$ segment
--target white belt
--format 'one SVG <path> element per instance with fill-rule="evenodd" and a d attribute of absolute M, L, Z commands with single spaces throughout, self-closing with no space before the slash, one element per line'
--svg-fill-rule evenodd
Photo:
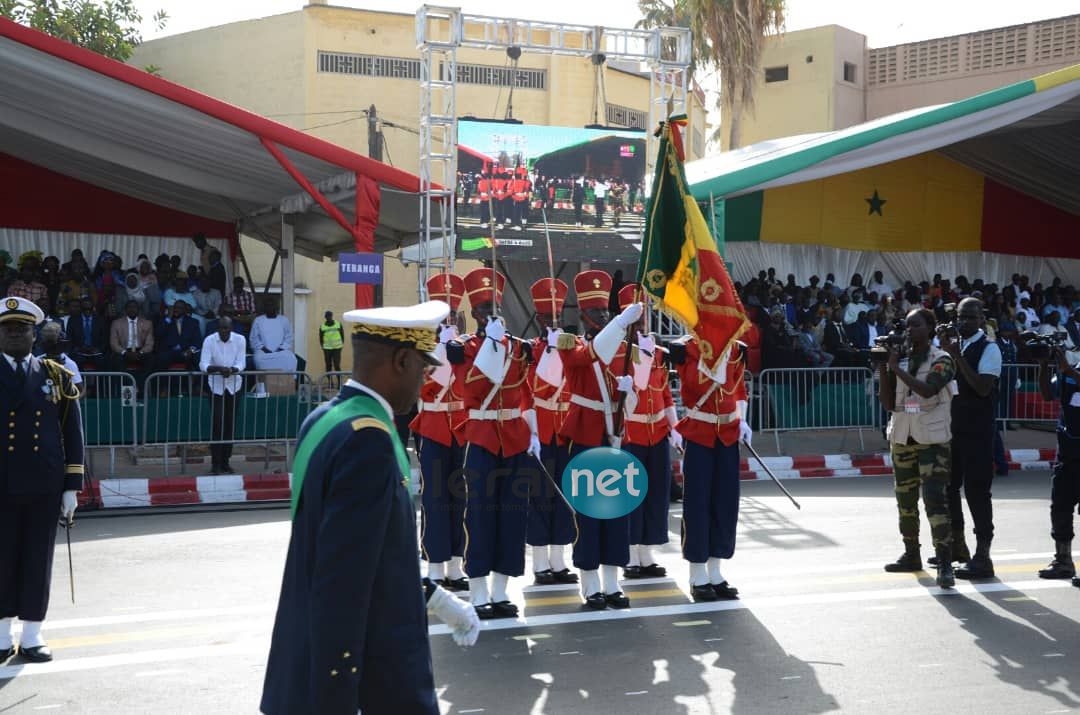
<path fill-rule="evenodd" d="M 499 421 L 518 418 L 522 416 L 521 408 L 510 408 L 508 409 L 482 410 L 474 409 L 470 409 L 468 415 L 469 419 L 476 420 L 494 420 Z"/>
<path fill-rule="evenodd" d="M 717 414 L 704 412 L 696 409 L 691 409 L 687 411 L 686 416 L 692 419 L 711 424 L 718 425 L 731 423 L 739 419 L 737 412 L 732 412 L 724 414 Z"/>
<path fill-rule="evenodd" d="M 560 401 L 556 399 L 547 399 L 534 397 L 533 401 L 535 406 L 552 412 L 565 411 L 569 410 L 569 403 Z"/>
<path fill-rule="evenodd" d="M 626 421 L 630 422 L 648 424 L 654 424 L 666 421 L 666 413 L 662 411 L 650 414 L 640 414 L 634 413 L 626 415 Z"/>
<path fill-rule="evenodd" d="M 571 403 L 579 406 L 598 411 L 604 411 L 605 407 L 603 402 L 599 400 L 592 400 L 576 394 L 572 394 L 570 398 Z"/>
<path fill-rule="evenodd" d="M 457 411 L 463 409 L 463 401 L 452 401 L 450 402 L 420 402 L 420 412 L 448 412 Z"/>

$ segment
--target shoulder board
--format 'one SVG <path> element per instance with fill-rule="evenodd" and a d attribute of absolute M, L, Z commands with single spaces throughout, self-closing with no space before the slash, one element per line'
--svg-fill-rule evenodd
<path fill-rule="evenodd" d="M 378 429 L 388 434 L 389 434 L 389 429 L 385 423 L 373 417 L 363 417 L 352 420 L 351 425 L 353 431 L 359 431 L 370 428 Z"/>

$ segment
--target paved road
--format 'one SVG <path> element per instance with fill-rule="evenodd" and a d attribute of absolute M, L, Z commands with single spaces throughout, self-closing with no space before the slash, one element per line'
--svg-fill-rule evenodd
<path fill-rule="evenodd" d="M 529 587 L 513 596 L 526 604 L 524 622 L 489 622 L 475 649 L 458 649 L 438 624 L 431 627 L 436 676 L 445 713 L 745 713 L 904 712 L 1059 713 L 1080 712 L 1080 592 L 1065 582 L 1039 581 L 1034 572 L 1048 561 L 1048 474 L 1029 472 L 999 481 L 995 491 L 998 534 L 994 552 L 1000 579 L 962 587 L 947 597 L 934 587 L 930 574 L 885 574 L 880 565 L 901 551 L 888 478 L 828 479 L 786 482 L 804 506 L 799 513 L 767 482 L 744 483 L 739 550 L 724 573 L 744 594 L 743 601 L 694 605 L 685 597 L 687 570 L 677 553 L 678 504 L 672 513 L 673 540 L 662 558 L 674 577 L 628 587 L 634 608 L 621 612 L 584 613 L 574 590 Z M 58 549 L 52 613 L 45 631 L 57 655 L 53 664 L 0 667 L 0 713 L 255 713 L 287 539 L 287 511 L 277 510 L 83 518 L 76 527 L 75 557 L 78 605 L 70 605 L 64 548 Z"/>

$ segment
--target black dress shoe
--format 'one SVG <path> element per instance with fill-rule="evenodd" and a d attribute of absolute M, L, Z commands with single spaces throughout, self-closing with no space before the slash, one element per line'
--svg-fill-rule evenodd
<path fill-rule="evenodd" d="M 497 617 L 494 612 L 492 605 L 491 603 L 475 606 L 474 607 L 477 615 L 480 620 L 489 620 Z"/>
<path fill-rule="evenodd" d="M 579 580 L 578 575 L 572 572 L 567 568 L 561 570 L 552 572 L 556 583 L 565 584 L 577 584 Z"/>
<path fill-rule="evenodd" d="M 691 597 L 696 602 L 707 602 L 716 601 L 718 597 L 715 591 L 711 585 L 707 584 L 703 585 L 696 585 L 691 587 Z"/>
<path fill-rule="evenodd" d="M 598 592 L 586 597 L 584 605 L 586 607 L 595 610 L 605 610 L 608 604 L 603 593 Z"/>
<path fill-rule="evenodd" d="M 537 585 L 548 585 L 555 584 L 556 580 L 554 574 L 551 569 L 546 569 L 546 570 L 534 572 L 534 583 Z"/>
<path fill-rule="evenodd" d="M 605 602 L 607 603 L 608 607 L 615 609 L 622 609 L 630 607 L 630 600 L 621 590 L 613 593 L 604 595 Z"/>
<path fill-rule="evenodd" d="M 1080 587 L 1080 577 L 1076 577 L 1072 578 L 1072 585 L 1076 587 Z"/>
<path fill-rule="evenodd" d="M 490 604 L 495 618 L 516 618 L 519 612 L 518 607 L 510 601 L 499 601 Z"/>
<path fill-rule="evenodd" d="M 437 582 L 444 588 L 451 591 L 469 591 L 469 585 L 467 577 L 463 577 L 457 579 L 445 578 Z"/>
<path fill-rule="evenodd" d="M 640 578 L 662 578 L 667 576 L 666 568 L 658 564 L 652 564 L 650 565 L 640 567 Z"/>
<path fill-rule="evenodd" d="M 0 650 L 0 665 L 4 664 L 13 657 L 14 657 L 17 652 L 17 647 L 13 645 L 8 648 L 4 650 Z"/>
<path fill-rule="evenodd" d="M 711 586 L 718 599 L 723 600 L 731 600 L 738 599 L 738 589 L 730 585 L 728 582 L 725 581 L 720 584 L 715 584 Z"/>
<path fill-rule="evenodd" d="M 50 647 L 45 645 L 30 647 L 19 647 L 19 656 L 26 661 L 38 663 L 50 662 L 53 658 Z"/>
<path fill-rule="evenodd" d="M 625 567 L 623 571 L 623 577 L 627 579 L 637 579 L 642 578 L 641 573 L 641 567 L 637 565 Z"/>

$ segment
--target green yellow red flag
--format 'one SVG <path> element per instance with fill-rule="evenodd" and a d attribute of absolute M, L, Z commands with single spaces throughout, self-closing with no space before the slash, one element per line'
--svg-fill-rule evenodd
<path fill-rule="evenodd" d="M 641 261 L 638 266 L 637 281 L 662 311 L 680 322 L 697 338 L 706 367 L 713 368 L 736 339 L 746 331 L 750 323 L 703 216 L 687 185 L 683 167 L 684 155 L 681 131 L 687 124 L 685 114 L 672 117 L 662 125 L 652 193 L 648 203 Z"/>

